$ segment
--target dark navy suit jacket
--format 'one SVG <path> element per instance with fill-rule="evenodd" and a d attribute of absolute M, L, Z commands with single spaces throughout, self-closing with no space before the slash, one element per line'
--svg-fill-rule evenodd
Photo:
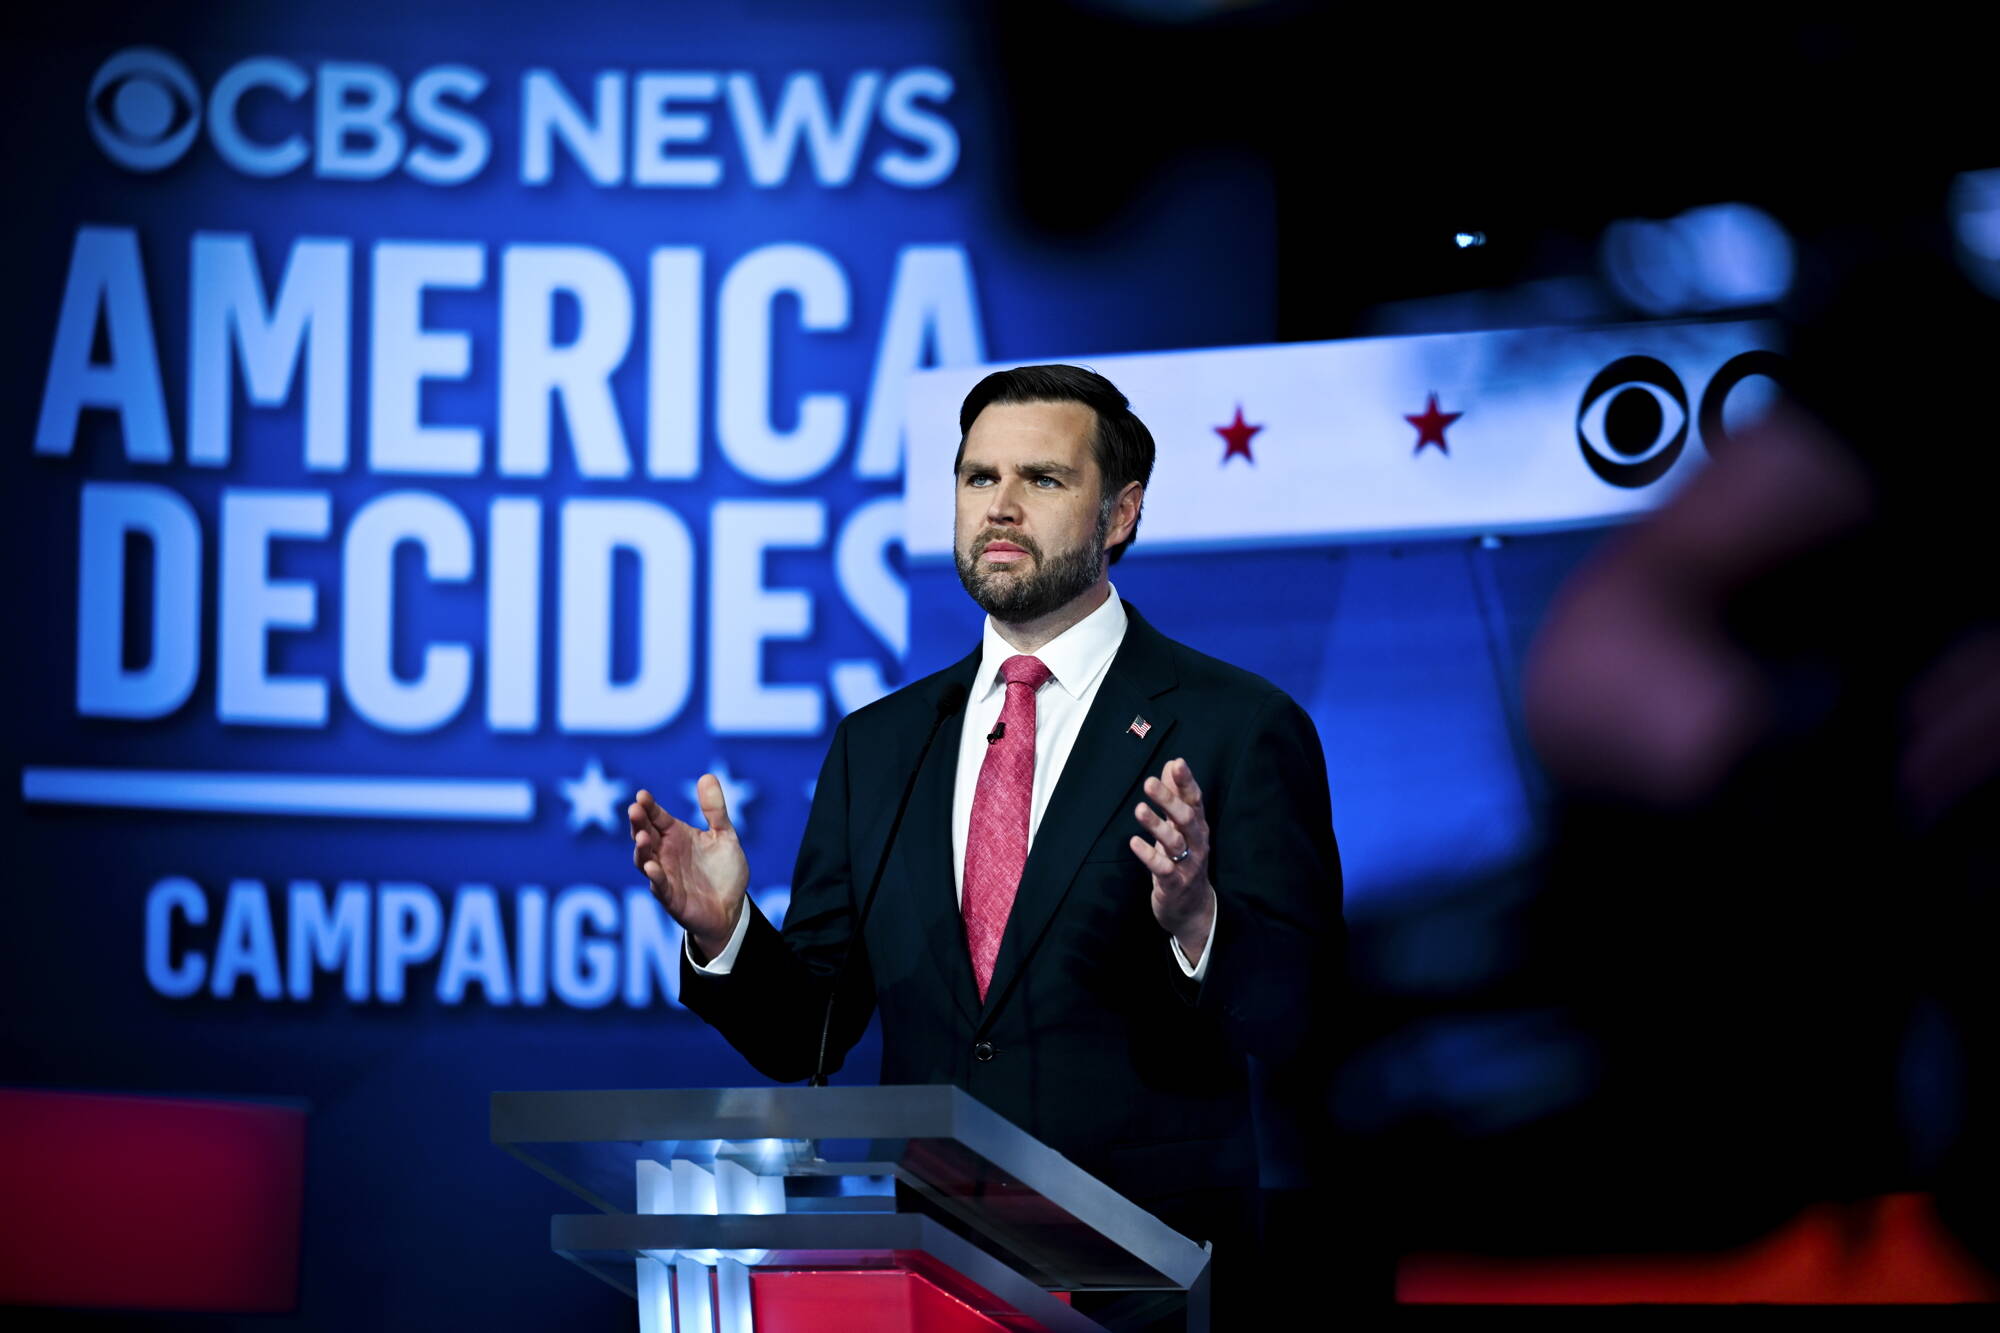
<path fill-rule="evenodd" d="M 1173 1199 L 1255 1189 L 1256 1165 L 1246 1055 L 1284 1062 L 1311 1044 L 1339 968 L 1341 881 L 1322 752 L 1311 719 L 1275 685 L 1161 636 L 1128 604 L 1128 629 L 1077 736 L 1033 842 L 983 1005 L 977 993 L 956 899 L 950 827 L 963 706 L 943 722 L 924 762 L 836 1013 L 828 1057 L 833 1068 L 880 1010 L 883 1083 L 953 1083 L 1177 1226 L 1191 1225 Z M 903 790 L 944 696 L 969 689 L 981 654 L 977 652 L 853 714 L 839 724 L 817 785 L 782 936 L 756 909 L 731 974 L 705 977 L 684 962 L 682 998 L 770 1078 L 792 1082 L 814 1072 L 823 1011 Z M 1150 907 L 1150 876 L 1129 849 L 1142 782 L 1175 756 L 1185 757 L 1203 791 L 1219 911 L 1212 958 L 1200 984 L 1184 976 Z"/>

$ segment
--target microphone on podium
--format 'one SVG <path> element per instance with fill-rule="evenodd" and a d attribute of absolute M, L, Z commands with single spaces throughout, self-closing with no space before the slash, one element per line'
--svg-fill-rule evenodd
<path fill-rule="evenodd" d="M 961 710 L 968 696 L 964 685 L 954 683 L 945 688 L 934 702 L 930 728 L 906 781 L 847 949 L 828 996 L 824 1011 L 815 1070 L 809 1086 L 826 1086 L 826 1056 L 834 1007 L 851 968 L 887 864 L 924 763 L 944 722 Z M 987 739 L 996 741 L 1005 724 Z"/>

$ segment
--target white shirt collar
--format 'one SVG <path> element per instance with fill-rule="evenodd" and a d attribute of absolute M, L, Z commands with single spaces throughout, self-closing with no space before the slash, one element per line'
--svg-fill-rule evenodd
<path fill-rule="evenodd" d="M 1033 654 L 1049 668 L 1055 682 L 1074 698 L 1080 699 L 1113 660 L 1127 627 L 1127 617 L 1114 585 L 1108 585 L 1108 596 L 1100 606 Z M 999 668 L 1009 658 L 1019 654 L 1001 635 L 988 615 L 982 637 L 982 653 L 972 692 L 974 700 L 983 699 L 1000 687 Z"/>

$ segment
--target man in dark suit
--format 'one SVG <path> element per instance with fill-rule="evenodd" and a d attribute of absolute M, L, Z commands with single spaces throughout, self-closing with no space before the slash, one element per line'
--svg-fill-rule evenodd
<path fill-rule="evenodd" d="M 880 1010 L 884 1083 L 954 1083 L 1196 1239 L 1248 1237 L 1257 1175 L 1246 1053 L 1281 1062 L 1298 1052 L 1338 965 L 1341 882 L 1322 753 L 1310 717 L 1270 683 L 1165 638 L 1116 595 L 1106 572 L 1134 537 L 1153 460 L 1153 439 L 1108 380 L 1071 366 L 998 371 L 974 388 L 961 411 L 955 550 L 962 582 L 989 615 L 982 645 L 961 661 L 852 714 L 838 726 L 814 795 L 782 935 L 744 898 L 749 871 L 713 776 L 697 784 L 707 831 L 677 821 L 642 791 L 630 809 L 635 861 L 688 937 L 681 998 L 774 1080 L 805 1079 L 820 1064 L 821 1016 L 839 977 L 829 1049 L 834 1066 Z M 862 902 L 879 864 L 883 879 L 871 911 Z M 908 813 L 891 843 L 890 830 L 907 787 Z"/>

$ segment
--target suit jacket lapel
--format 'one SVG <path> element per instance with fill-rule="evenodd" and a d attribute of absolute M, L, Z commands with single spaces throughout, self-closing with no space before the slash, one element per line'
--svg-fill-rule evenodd
<path fill-rule="evenodd" d="M 943 723 L 921 769 L 894 853 L 902 883 L 899 899 L 911 913 L 946 990 L 968 1024 L 977 1020 L 979 1003 L 958 904 L 951 835 L 955 779 L 965 712 L 964 708 Z M 939 685 L 941 691 L 953 681 L 966 686 L 977 668 L 980 654 L 976 651 L 957 665 Z"/>
<path fill-rule="evenodd" d="M 980 1020 L 982 1030 L 1006 998 L 1074 880 L 1086 853 L 1110 822 L 1122 815 L 1139 831 L 1127 808 L 1126 797 L 1145 772 L 1165 762 L 1155 759 L 1173 728 L 1176 716 L 1155 697 L 1173 688 L 1175 677 L 1167 642 L 1127 604 L 1128 630 L 1077 735 L 1035 837 L 1007 923 Z M 1150 724 L 1142 737 L 1131 726 L 1140 717 Z"/>

